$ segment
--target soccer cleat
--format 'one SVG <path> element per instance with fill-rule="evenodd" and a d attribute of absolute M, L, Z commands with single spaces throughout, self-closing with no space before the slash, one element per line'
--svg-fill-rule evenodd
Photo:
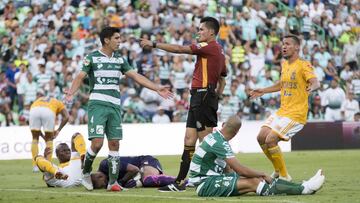
<path fill-rule="evenodd" d="M 90 173 L 85 173 L 87 174 L 82 174 L 82 179 L 81 183 L 86 189 L 90 191 L 93 190 L 93 186 L 91 178 Z"/>
<path fill-rule="evenodd" d="M 123 190 L 123 189 L 116 181 L 114 184 L 110 185 L 107 186 L 107 190 L 110 191 L 119 192 Z"/>
<path fill-rule="evenodd" d="M 292 178 L 288 173 L 286 177 L 280 176 L 278 176 L 278 178 L 286 181 L 291 182 L 292 180 Z"/>
<path fill-rule="evenodd" d="M 167 185 L 159 188 L 158 190 L 161 192 L 181 192 L 186 191 L 186 186 L 185 184 L 181 184 L 174 183 Z"/>
<path fill-rule="evenodd" d="M 302 192 L 302 194 L 313 194 L 321 188 L 325 181 L 325 177 L 323 174 L 323 173 L 322 169 L 319 169 L 315 175 L 308 180 L 303 182 L 302 185 L 304 188 Z"/>
<path fill-rule="evenodd" d="M 38 173 L 40 171 L 38 167 L 39 166 L 33 166 L 32 172 L 34 173 Z"/>

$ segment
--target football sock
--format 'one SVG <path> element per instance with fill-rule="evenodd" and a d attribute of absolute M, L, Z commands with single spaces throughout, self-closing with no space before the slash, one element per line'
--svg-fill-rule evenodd
<path fill-rule="evenodd" d="M 114 184 L 117 180 L 118 179 L 119 171 L 120 161 L 119 152 L 115 151 L 109 151 L 108 162 L 108 166 L 109 170 L 108 174 L 109 178 L 109 185 L 110 185 Z"/>
<path fill-rule="evenodd" d="M 84 163 L 83 169 L 82 173 L 85 174 L 90 173 L 92 170 L 92 164 L 96 156 L 96 153 L 90 148 L 92 147 L 89 147 L 86 153 Z"/>
<path fill-rule="evenodd" d="M 33 139 L 32 142 L 31 146 L 32 158 L 32 165 L 34 166 L 36 165 L 35 158 L 38 154 L 39 153 L 39 149 L 38 146 L 39 140 Z"/>
<path fill-rule="evenodd" d="M 74 145 L 76 150 L 81 156 L 85 154 L 86 152 L 86 146 L 85 141 L 82 135 L 81 134 L 77 134 L 75 138 L 74 139 Z"/>
<path fill-rule="evenodd" d="M 186 177 L 189 169 L 191 160 L 195 150 L 195 146 L 186 146 L 185 144 L 184 149 L 181 159 L 180 170 L 177 177 L 175 182 L 178 184 L 182 183 L 180 182 L 184 180 L 185 180 Z"/>
<path fill-rule="evenodd" d="M 50 161 L 41 156 L 37 156 L 35 159 L 36 164 L 41 171 L 44 172 L 48 172 L 54 175 L 56 173 L 57 169 Z"/>
<path fill-rule="evenodd" d="M 268 159 L 272 162 L 272 157 L 270 153 L 266 144 L 261 144 L 263 145 L 260 145 L 262 150 Z"/>
<path fill-rule="evenodd" d="M 272 160 L 273 165 L 275 169 L 275 171 L 279 171 L 279 175 L 283 177 L 286 177 L 288 175 L 284 159 L 283 155 L 279 146 L 276 146 L 268 149 L 270 154 L 271 154 Z"/>
<path fill-rule="evenodd" d="M 51 152 L 52 153 L 47 154 L 45 158 L 51 162 L 52 158 L 53 150 L 53 141 L 46 141 L 46 148 L 49 148 Z"/>
<path fill-rule="evenodd" d="M 257 194 L 261 196 L 276 195 L 286 194 L 287 195 L 301 195 L 304 188 L 305 187 L 300 184 L 294 183 L 292 183 L 284 180 L 278 179 L 274 179 L 274 181 L 270 184 L 266 183 L 265 181 L 261 181 L 258 186 L 256 192 Z"/>

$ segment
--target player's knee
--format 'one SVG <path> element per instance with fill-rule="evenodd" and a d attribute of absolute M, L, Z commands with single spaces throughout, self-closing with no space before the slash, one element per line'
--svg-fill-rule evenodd
<path fill-rule="evenodd" d="M 262 134 L 260 134 L 257 136 L 257 140 L 259 144 L 261 144 L 265 143 L 265 139 L 263 135 L 262 137 Z"/>
<path fill-rule="evenodd" d="M 263 127 L 262 127 L 259 134 L 258 133 L 257 139 L 260 144 L 264 144 L 266 139 L 267 139 L 267 138 L 271 131 L 269 128 Z"/>
<path fill-rule="evenodd" d="M 45 141 L 52 141 L 54 138 L 54 132 L 45 132 Z"/>
<path fill-rule="evenodd" d="M 92 151 L 96 153 L 99 152 L 103 145 L 103 139 L 92 139 L 91 142 L 91 149 L 94 150 Z"/>
<path fill-rule="evenodd" d="M 43 159 L 45 158 L 41 155 L 38 155 L 34 157 L 34 160 L 37 165 L 38 160 Z"/>
<path fill-rule="evenodd" d="M 276 146 L 279 140 L 277 135 L 271 134 L 267 136 L 265 140 L 265 144 L 269 147 L 273 147 Z"/>
<path fill-rule="evenodd" d="M 119 141 L 117 140 L 112 140 L 108 142 L 108 144 L 109 150 L 114 151 L 118 151 L 119 149 Z"/>

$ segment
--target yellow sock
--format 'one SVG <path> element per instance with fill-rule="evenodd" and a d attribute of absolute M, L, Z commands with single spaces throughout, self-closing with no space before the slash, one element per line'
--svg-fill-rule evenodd
<path fill-rule="evenodd" d="M 262 149 L 262 150 L 268 159 L 272 162 L 272 158 L 268 148 L 266 144 L 261 144 L 263 145 L 260 145 Z"/>
<path fill-rule="evenodd" d="M 80 152 L 78 153 L 82 156 L 83 155 L 85 155 L 86 151 L 86 146 L 85 141 L 82 135 L 80 134 L 78 134 L 74 139 L 74 145 L 77 152 Z"/>
<path fill-rule="evenodd" d="M 48 153 L 45 158 L 51 162 L 52 161 L 53 147 L 53 141 L 47 141 L 46 144 L 46 148 L 48 148 L 51 152 L 52 153 Z"/>
<path fill-rule="evenodd" d="M 276 146 L 268 149 L 270 154 L 272 158 L 272 162 L 275 169 L 275 171 L 279 171 L 280 176 L 285 177 L 288 175 L 283 155 L 279 146 Z"/>
<path fill-rule="evenodd" d="M 55 174 L 57 170 L 57 168 L 49 161 L 43 157 L 41 156 L 37 156 L 35 162 L 36 160 L 36 164 L 41 171 L 44 172 L 48 172 L 54 175 L 55 175 Z"/>
<path fill-rule="evenodd" d="M 32 142 L 31 146 L 32 158 L 32 165 L 35 166 L 36 164 L 34 158 L 38 155 L 39 151 L 38 145 L 39 141 L 40 140 L 33 139 Z"/>

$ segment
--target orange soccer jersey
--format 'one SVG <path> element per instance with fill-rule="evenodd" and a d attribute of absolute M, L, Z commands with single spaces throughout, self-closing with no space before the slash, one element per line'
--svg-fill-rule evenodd
<path fill-rule="evenodd" d="M 31 106 L 31 108 L 40 107 L 46 107 L 48 108 L 56 114 L 54 115 L 58 115 L 65 107 L 65 105 L 60 101 L 54 98 L 42 97 L 41 97 L 34 101 L 34 102 Z"/>
<path fill-rule="evenodd" d="M 311 65 L 307 60 L 298 59 L 290 65 L 287 60 L 282 63 L 281 78 L 280 77 L 281 87 L 281 104 L 280 108 L 277 113 L 278 116 L 287 117 L 293 120 L 302 124 L 306 124 L 308 109 L 308 93 L 306 90 L 308 84 L 308 80 L 316 77 L 314 73 L 313 69 Z"/>

